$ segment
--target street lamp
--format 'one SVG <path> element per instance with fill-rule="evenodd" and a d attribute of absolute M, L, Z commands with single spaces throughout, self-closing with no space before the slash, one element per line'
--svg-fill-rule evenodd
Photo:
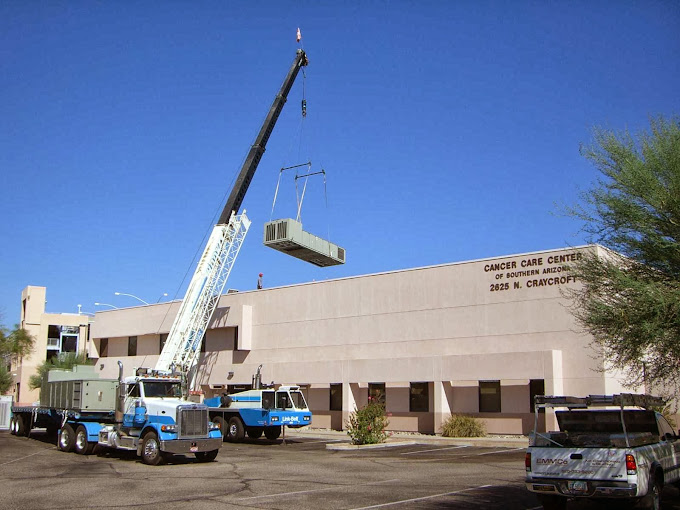
<path fill-rule="evenodd" d="M 128 296 L 138 300 L 146 305 L 149 305 L 149 303 L 138 297 L 134 295 L 126 293 L 115 292 L 114 294 L 117 296 Z"/>
<path fill-rule="evenodd" d="M 167 297 L 168 295 L 168 293 L 163 293 L 159 298 L 157 302 L 158 304 L 163 297 Z"/>
<path fill-rule="evenodd" d="M 110 304 L 95 302 L 94 305 L 97 306 L 108 306 L 114 309 L 118 309 L 119 308 L 115 306 Z"/>

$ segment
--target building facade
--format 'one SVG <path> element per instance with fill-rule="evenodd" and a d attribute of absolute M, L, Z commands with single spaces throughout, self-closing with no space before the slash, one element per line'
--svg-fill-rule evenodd
<path fill-rule="evenodd" d="M 10 390 L 14 401 L 26 403 L 37 401 L 39 397 L 39 389 L 33 390 L 29 388 L 29 380 L 31 376 L 37 373 L 37 368 L 46 360 L 64 353 L 84 353 L 88 352 L 89 332 L 89 317 L 83 314 L 45 313 L 46 299 L 46 288 L 39 286 L 28 286 L 22 291 L 21 302 L 20 327 L 26 330 L 34 339 L 34 348 L 30 355 L 12 362 L 11 371 L 14 381 Z"/>
<path fill-rule="evenodd" d="M 204 340 L 196 378 L 205 397 L 247 388 L 260 364 L 264 382 L 301 385 L 314 416 L 313 427 L 343 429 L 350 413 L 367 402 L 369 396 L 384 399 L 392 430 L 436 433 L 451 413 L 463 413 L 483 419 L 490 434 L 527 434 L 533 426 L 533 394 L 601 394 L 623 391 L 617 374 L 608 372 L 590 345 L 592 337 L 579 331 L 563 291 L 577 284 L 568 266 L 589 250 L 604 250 L 595 245 L 396 271 L 222 295 Z M 179 306 L 179 301 L 96 313 L 88 355 L 96 359 L 101 377 L 117 377 L 117 360 L 123 360 L 126 375 L 138 367 L 154 367 Z"/>

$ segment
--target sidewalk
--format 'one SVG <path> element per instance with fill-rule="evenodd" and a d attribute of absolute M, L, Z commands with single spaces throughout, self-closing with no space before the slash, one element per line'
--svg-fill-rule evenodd
<path fill-rule="evenodd" d="M 459 445 L 507 448 L 528 448 L 528 438 L 524 436 L 492 436 L 473 438 L 452 438 L 432 435 L 404 432 L 394 432 L 385 442 L 376 447 L 395 446 L 401 446 L 417 444 L 427 444 L 450 445 L 454 446 Z M 305 427 L 297 429 L 286 428 L 285 434 L 286 438 L 303 437 L 327 440 L 329 444 L 335 444 L 339 447 L 331 449 L 345 449 L 349 446 L 355 448 L 357 447 L 350 444 L 351 440 L 346 431 L 336 431 L 328 429 L 317 429 Z"/>

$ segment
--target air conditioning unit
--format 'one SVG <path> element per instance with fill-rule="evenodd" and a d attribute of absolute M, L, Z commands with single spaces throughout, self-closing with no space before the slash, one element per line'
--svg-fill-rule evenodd
<path fill-rule="evenodd" d="M 337 245 L 304 231 L 301 223 L 289 218 L 272 221 L 264 224 L 264 245 L 320 267 L 324 267 L 345 264 L 345 250 Z"/>

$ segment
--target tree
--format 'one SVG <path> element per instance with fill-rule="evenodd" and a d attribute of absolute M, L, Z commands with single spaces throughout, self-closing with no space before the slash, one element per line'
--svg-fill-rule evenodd
<path fill-rule="evenodd" d="M 584 221 L 584 230 L 592 241 L 607 248 L 586 255 L 571 268 L 582 286 L 566 292 L 574 301 L 573 312 L 577 320 L 594 338 L 594 344 L 602 355 L 606 367 L 622 370 L 631 386 L 646 383 L 658 386 L 671 384 L 676 388 L 680 380 L 680 124 L 678 119 L 666 120 L 660 117 L 650 121 L 650 132 L 643 132 L 634 137 L 627 132 L 617 133 L 601 129 L 595 129 L 593 145 L 581 148 L 582 155 L 592 162 L 602 175 L 593 188 L 582 195 L 583 203 L 569 212 Z"/>
<path fill-rule="evenodd" d="M 31 353 L 33 349 L 35 340 L 25 329 L 19 327 L 19 325 L 15 325 L 15 327 L 12 331 L 8 331 L 4 326 L 0 326 L 0 394 L 6 393 L 12 385 L 13 379 L 9 371 L 10 366 L 13 359 L 19 359 Z"/>

